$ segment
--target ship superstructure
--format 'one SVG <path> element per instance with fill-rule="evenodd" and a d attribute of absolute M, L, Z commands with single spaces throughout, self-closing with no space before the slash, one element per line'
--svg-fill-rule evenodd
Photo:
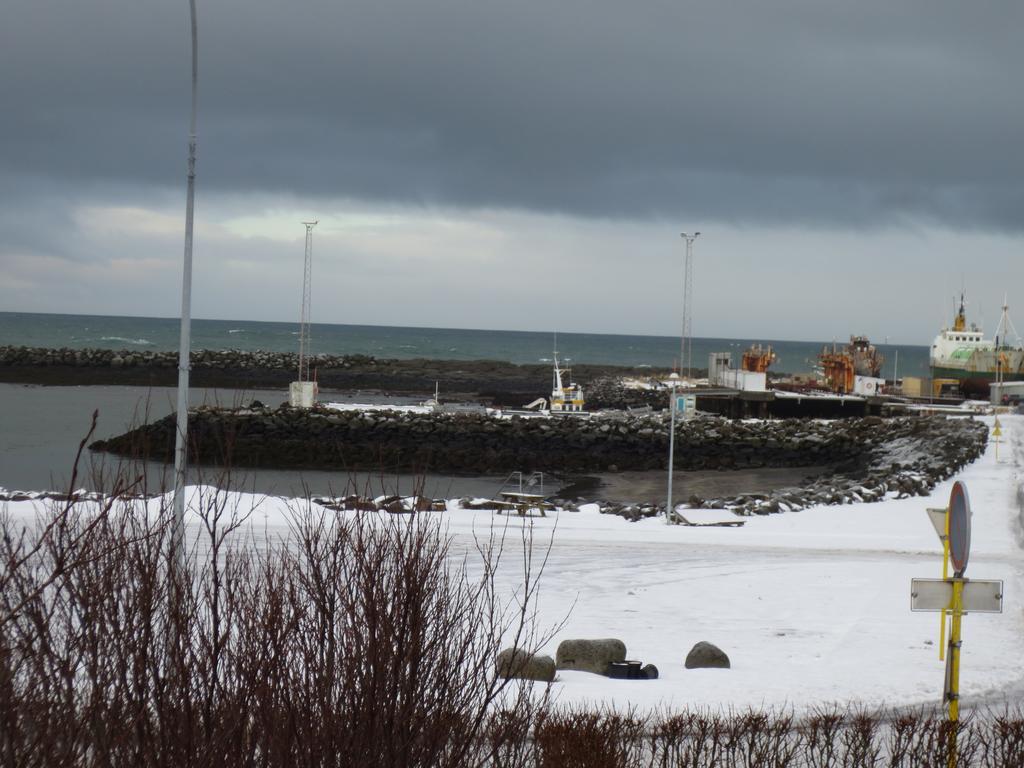
<path fill-rule="evenodd" d="M 554 362 L 552 392 L 550 403 L 550 412 L 581 412 L 584 408 L 584 399 L 582 387 L 572 381 L 570 368 L 561 368 L 556 348 L 553 353 Z"/>

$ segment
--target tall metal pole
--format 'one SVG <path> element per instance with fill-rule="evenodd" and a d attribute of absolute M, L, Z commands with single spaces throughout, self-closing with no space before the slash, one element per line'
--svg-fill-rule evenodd
<path fill-rule="evenodd" d="M 191 81 L 191 113 L 188 148 L 186 213 L 185 228 L 177 399 L 177 420 L 175 454 L 175 477 L 171 542 L 177 562 L 182 563 L 184 558 L 184 495 L 187 470 L 188 422 L 192 264 L 196 143 L 198 59 L 196 0 L 189 0 L 190 6 L 192 54 L 191 59 L 192 74 Z"/>
<path fill-rule="evenodd" d="M 681 233 L 686 242 L 684 266 L 683 311 L 679 368 L 681 373 L 685 363 L 686 379 L 690 380 L 692 369 L 692 303 L 693 281 L 693 243 L 702 234 L 698 231 L 693 234 Z"/>
<path fill-rule="evenodd" d="M 670 420 L 669 447 L 667 493 L 666 510 L 666 524 L 670 524 L 674 523 L 673 490 L 674 450 L 675 417 L 676 415 L 676 386 L 678 378 L 675 373 L 670 376 Z"/>
<path fill-rule="evenodd" d="M 311 304 L 311 270 L 312 248 L 312 229 L 319 222 L 315 221 L 302 222 L 306 228 L 303 294 L 300 319 L 299 360 L 299 382 L 309 381 L 309 362 L 311 337 L 310 330 Z"/>

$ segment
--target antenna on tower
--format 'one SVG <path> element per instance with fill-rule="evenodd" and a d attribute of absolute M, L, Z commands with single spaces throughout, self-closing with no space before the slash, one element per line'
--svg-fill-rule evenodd
<path fill-rule="evenodd" d="M 311 271 L 312 249 L 312 231 L 318 220 L 302 222 L 306 229 L 303 292 L 300 320 L 298 366 L 298 380 L 290 384 L 290 402 L 293 407 L 311 407 L 316 398 L 317 390 L 316 382 L 310 380 L 309 368 L 311 336 L 310 331 L 311 307 Z"/>
<path fill-rule="evenodd" d="M 686 242 L 684 269 L 683 300 L 683 311 L 680 356 L 679 366 L 681 370 L 685 360 L 686 370 L 686 379 L 690 379 L 692 371 L 692 305 L 693 283 L 693 249 L 694 241 L 702 234 L 698 231 L 692 234 L 680 233 Z"/>

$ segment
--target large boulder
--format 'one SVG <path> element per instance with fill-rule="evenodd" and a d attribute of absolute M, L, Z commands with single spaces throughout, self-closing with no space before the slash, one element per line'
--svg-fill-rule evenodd
<path fill-rule="evenodd" d="M 510 647 L 502 651 L 498 656 L 496 662 L 496 671 L 499 676 L 505 678 L 514 678 L 546 682 L 551 682 L 555 679 L 556 669 L 555 661 L 548 655 L 531 654 L 523 650 Z"/>
<path fill-rule="evenodd" d="M 701 641 L 694 645 L 686 657 L 685 664 L 686 669 L 705 668 L 730 668 L 730 660 L 726 653 L 712 643 Z"/>
<path fill-rule="evenodd" d="M 626 661 L 626 647 L 623 641 L 611 638 L 605 639 L 574 639 L 566 640 L 559 644 L 556 654 L 556 665 L 558 670 L 574 670 L 590 672 L 601 675 L 606 674 L 609 663 Z"/>

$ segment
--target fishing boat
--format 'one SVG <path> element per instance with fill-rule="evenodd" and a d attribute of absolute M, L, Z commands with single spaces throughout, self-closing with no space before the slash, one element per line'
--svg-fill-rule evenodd
<path fill-rule="evenodd" d="M 553 413 L 580 412 L 584 411 L 584 397 L 582 387 L 571 380 L 571 370 L 560 366 L 556 348 L 553 353 L 554 364 L 552 390 L 549 410 Z"/>
<path fill-rule="evenodd" d="M 933 379 L 954 379 L 960 381 L 961 389 L 967 395 L 985 395 L 992 381 L 1024 381 L 1024 346 L 1009 317 L 1008 304 L 1004 301 L 1000 322 L 994 338 L 986 339 L 981 328 L 973 323 L 968 326 L 965 309 L 966 301 L 963 292 L 951 327 L 942 329 L 933 342 L 930 353 L 930 365 Z"/>

